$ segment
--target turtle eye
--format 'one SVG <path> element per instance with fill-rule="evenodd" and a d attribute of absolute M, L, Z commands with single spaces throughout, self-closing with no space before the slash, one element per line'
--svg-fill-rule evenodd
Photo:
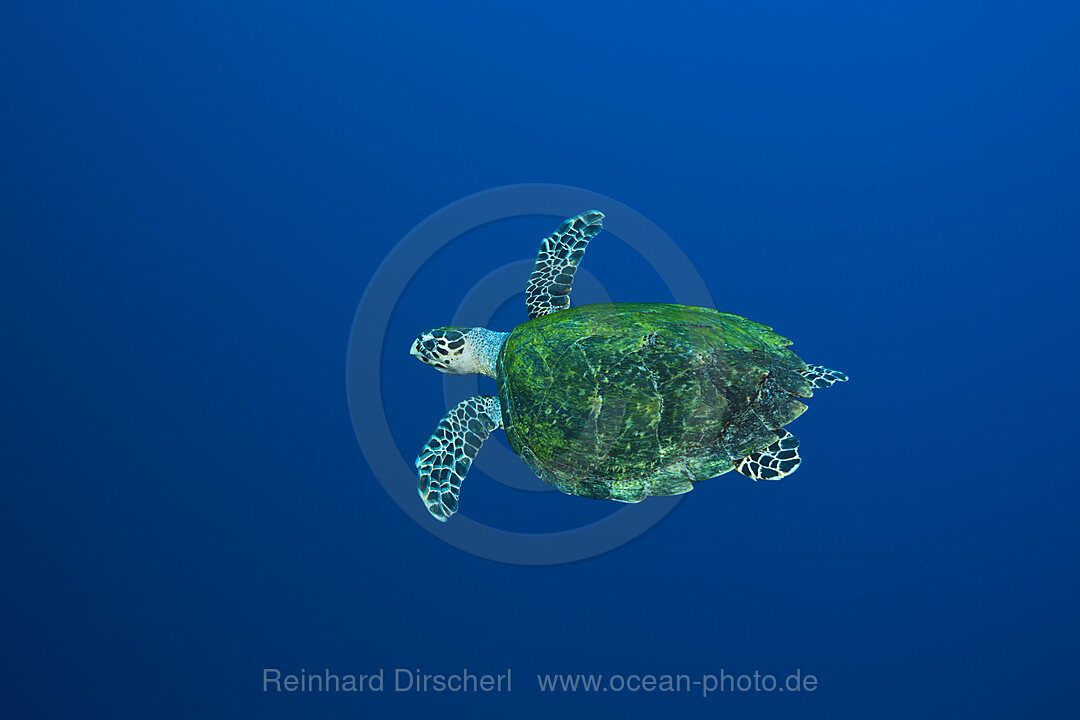
<path fill-rule="evenodd" d="M 410 353 L 426 364 L 437 365 L 440 352 L 440 345 L 431 335 L 421 335 L 415 340 L 410 349 Z"/>
<path fill-rule="evenodd" d="M 448 367 L 463 354 L 464 348 L 464 340 L 458 340 L 449 341 L 441 337 L 434 350 L 435 357 L 442 367 Z"/>

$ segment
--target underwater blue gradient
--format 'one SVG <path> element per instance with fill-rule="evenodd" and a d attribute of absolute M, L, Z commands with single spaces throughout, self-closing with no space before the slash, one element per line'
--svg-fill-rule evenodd
<path fill-rule="evenodd" d="M 1076 716 L 1080 642 L 1077 501 L 1077 242 L 1080 237 L 1080 11 L 1074 3 L 668 3 L 658 7 L 550 2 L 511 8 L 468 3 L 9 2 L 0 25 L 0 305 L 4 324 L 0 552 L 2 717 L 515 717 L 971 717 Z M 500 565 L 454 550 L 409 520 L 373 477 L 353 434 L 344 387 L 345 345 L 358 300 L 381 259 L 412 227 L 448 203 L 491 187 L 524 182 L 564 183 L 602 193 L 636 209 L 669 233 L 701 272 L 718 307 L 774 326 L 806 360 L 846 370 L 852 382 L 819 393 L 792 429 L 802 441 L 803 467 L 779 484 L 754 483 L 733 473 L 702 484 L 653 530 L 617 551 L 576 564 L 540 568 Z M 491 269 L 530 255 L 555 219 L 530 216 L 471 232 L 426 264 L 394 313 L 383 352 L 388 419 L 403 453 L 420 446 L 445 408 L 441 376 L 406 356 L 414 332 L 445 323 L 465 293 Z M 798 668 L 820 680 L 813 694 L 538 693 L 535 673 L 789 673 Z M 513 693 L 263 693 L 262 668 L 360 673 L 402 667 L 436 672 L 513 672 Z M 571 527 L 609 510 L 583 499 L 517 492 L 475 476 L 463 487 L 463 513 L 520 528 Z M 598 237 L 583 261 L 615 300 L 670 300 L 651 268 L 619 242 Z M 512 301 L 495 315 L 504 330 L 525 317 Z"/>

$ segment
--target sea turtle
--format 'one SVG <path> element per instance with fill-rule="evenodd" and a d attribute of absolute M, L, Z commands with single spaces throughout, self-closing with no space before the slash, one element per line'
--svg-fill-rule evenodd
<path fill-rule="evenodd" d="M 496 379 L 498 396 L 473 396 L 462 401 L 445 416 L 416 459 L 420 496 L 435 519 L 445 522 L 458 508 L 460 486 L 481 446 L 493 430 L 503 427 L 512 448 L 541 479 L 564 493 L 636 503 L 648 496 L 681 494 L 692 490 L 695 482 L 735 470 L 751 478 L 777 480 L 799 466 L 798 440 L 784 428 L 807 408 L 798 398 L 810 397 L 813 391 L 847 379 L 844 373 L 805 363 L 787 347 L 792 343 L 765 326 L 733 314 L 674 304 L 612 303 L 568 307 L 572 278 L 590 240 L 601 230 L 603 214 L 592 210 L 564 221 L 542 244 L 525 292 L 529 319 L 508 333 L 479 328 L 441 327 L 419 334 L 410 351 L 423 362 L 449 374 L 482 374 Z"/>

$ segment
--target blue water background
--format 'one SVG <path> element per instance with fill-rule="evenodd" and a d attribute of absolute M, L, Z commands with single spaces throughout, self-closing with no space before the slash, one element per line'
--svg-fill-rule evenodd
<path fill-rule="evenodd" d="M 0 598 L 3 717 L 576 717 L 1012 717 L 1077 714 L 1078 618 L 1076 246 L 1080 233 L 1080 11 L 1070 3 L 668 3 L 661 7 L 551 2 L 514 8 L 466 3 L 38 2 L 10 3 L 0 30 L 0 296 L 4 323 Z M 376 481 L 358 446 L 345 400 L 345 347 L 358 300 L 380 261 L 409 229 L 448 203 L 494 186 L 541 181 L 585 187 L 631 206 L 665 229 L 699 269 L 719 307 L 775 326 L 807 360 L 846 370 L 852 382 L 819 394 L 796 425 L 805 463 L 782 484 L 755 484 L 734 473 L 701 485 L 658 527 L 619 550 L 585 562 L 548 568 L 505 566 L 458 552 L 410 521 Z M 403 454 L 415 452 L 445 408 L 440 376 L 404 356 L 415 331 L 444 323 L 464 293 L 493 267 L 528 256 L 556 219 L 527 216 L 478 229 L 430 261 L 400 301 L 383 348 L 388 416 Z M 264 694 L 262 668 L 367 672 L 380 667 L 515 673 L 513 694 Z M 820 678 L 815 694 L 538 694 L 535 673 L 789 673 L 799 668 Z M 583 499 L 519 493 L 477 476 L 467 483 L 461 504 L 472 516 L 524 530 L 569 527 L 603 512 Z M 664 301 L 672 297 L 647 264 L 618 241 L 600 237 L 584 260 L 615 300 Z M 496 316 L 504 330 L 525 316 L 510 302 Z"/>

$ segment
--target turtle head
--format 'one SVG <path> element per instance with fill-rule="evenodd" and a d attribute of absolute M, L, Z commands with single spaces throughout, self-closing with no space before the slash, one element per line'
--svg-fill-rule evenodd
<path fill-rule="evenodd" d="M 442 327 L 425 331 L 418 336 L 411 346 L 411 353 L 424 363 L 432 366 L 444 373 L 462 375 L 479 373 L 491 377 L 495 376 L 495 365 L 499 350 L 508 333 L 500 333 L 481 328 L 451 327 Z"/>

